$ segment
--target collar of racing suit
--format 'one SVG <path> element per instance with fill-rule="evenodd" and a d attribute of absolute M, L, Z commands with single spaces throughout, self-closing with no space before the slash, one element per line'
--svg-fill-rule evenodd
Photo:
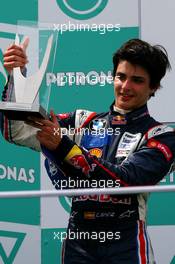
<path fill-rule="evenodd" d="M 113 108 L 114 112 L 119 112 L 119 113 L 124 115 L 132 111 L 133 110 L 125 110 L 118 107 L 114 105 L 113 104 Z"/>
<path fill-rule="evenodd" d="M 119 117 L 123 119 L 124 122 L 125 120 L 125 124 L 128 123 L 132 122 L 136 120 L 144 117 L 145 116 L 149 116 L 149 112 L 147 106 L 147 104 L 144 105 L 130 112 L 123 114 L 122 112 L 122 114 L 118 111 L 114 111 L 118 109 L 115 107 L 114 106 L 114 101 L 110 107 L 110 113 L 109 111 L 110 115 L 111 115 L 117 119 L 117 117 Z"/>

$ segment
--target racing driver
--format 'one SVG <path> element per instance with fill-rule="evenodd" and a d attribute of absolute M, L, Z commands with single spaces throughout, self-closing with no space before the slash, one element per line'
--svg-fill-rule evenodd
<path fill-rule="evenodd" d="M 114 91 L 115 99 L 110 107 L 109 112 L 97 113 L 85 110 L 79 110 L 69 113 L 55 115 L 51 110 L 50 120 L 33 118 L 29 121 L 30 125 L 22 121 L 8 120 L 4 115 L 2 121 L 2 132 L 5 138 L 10 142 L 42 151 L 47 158 L 45 164 L 48 174 L 55 187 L 59 189 L 59 181 L 74 179 L 76 183 L 76 188 L 82 188 L 80 181 L 89 183 L 88 187 L 100 187 L 100 182 L 104 182 L 106 187 L 111 187 L 115 188 L 129 186 L 156 185 L 171 170 L 175 153 L 175 136 L 173 128 L 158 122 L 150 116 L 147 106 L 147 101 L 153 96 L 160 87 L 160 82 L 170 65 L 166 51 L 161 45 L 154 46 L 140 39 L 131 39 L 122 45 L 113 56 L 113 63 Z M 72 206 L 67 233 L 74 232 L 74 239 L 68 236 L 63 245 L 62 260 L 64 264 L 94 264 L 98 263 L 123 264 L 155 264 L 153 253 L 146 226 L 146 207 L 148 194 L 106 195 L 102 194 L 86 195 L 72 197 Z M 9 72 L 15 67 L 25 67 L 27 60 L 24 50 L 21 46 L 13 45 L 4 53 L 4 65 Z M 13 86 L 13 80 L 11 76 L 3 92 L 3 100 L 10 100 Z M 102 233 L 105 238 L 102 242 Z M 72 128 L 74 133 L 69 133 Z"/>

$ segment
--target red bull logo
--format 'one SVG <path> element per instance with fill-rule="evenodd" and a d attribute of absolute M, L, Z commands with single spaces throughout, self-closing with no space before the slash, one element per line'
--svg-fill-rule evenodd
<path fill-rule="evenodd" d="M 82 171 L 85 175 L 89 176 L 89 172 L 91 171 L 91 168 L 86 159 L 84 155 L 76 155 L 70 159 L 70 161 L 72 164 L 74 166 L 79 169 L 82 169 Z"/>

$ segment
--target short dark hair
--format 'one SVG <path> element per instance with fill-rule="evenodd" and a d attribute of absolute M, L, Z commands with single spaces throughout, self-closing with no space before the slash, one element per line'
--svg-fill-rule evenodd
<path fill-rule="evenodd" d="M 161 79 L 165 76 L 166 71 L 171 69 L 171 66 L 169 61 L 167 52 L 163 46 L 159 45 L 155 45 L 153 46 L 146 42 L 142 40 L 138 39 L 131 39 L 122 45 L 116 52 L 113 56 L 113 66 L 114 64 L 113 73 L 113 77 L 115 77 L 117 68 L 120 61 L 126 60 L 127 61 L 134 65 L 137 65 L 142 67 L 146 70 L 150 77 L 150 85 L 151 89 L 160 88 L 161 84 L 160 83 Z"/>

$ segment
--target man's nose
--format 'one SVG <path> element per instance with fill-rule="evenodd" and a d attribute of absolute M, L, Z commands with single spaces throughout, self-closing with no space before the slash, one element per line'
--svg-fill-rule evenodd
<path fill-rule="evenodd" d="M 122 85 L 122 89 L 125 90 L 129 90 L 130 88 L 130 81 L 127 79 L 123 81 Z"/>

